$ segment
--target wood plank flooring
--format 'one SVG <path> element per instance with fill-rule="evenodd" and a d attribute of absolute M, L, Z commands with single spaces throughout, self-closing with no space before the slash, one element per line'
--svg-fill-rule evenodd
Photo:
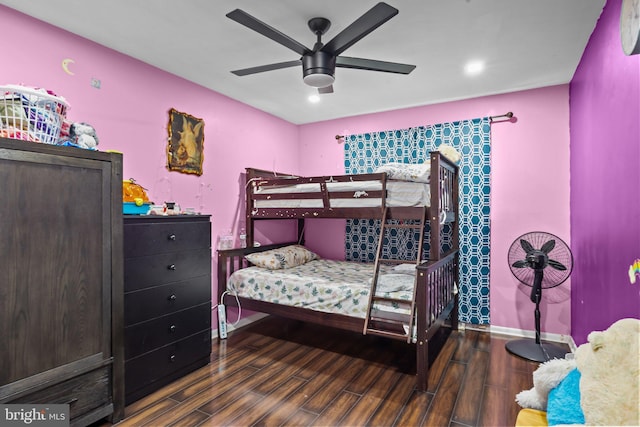
<path fill-rule="evenodd" d="M 245 328 L 232 332 L 227 340 L 214 340 L 211 364 L 126 407 L 125 418 L 118 426 L 366 426 L 513 426 L 519 409 L 514 400 L 515 393 L 532 387 L 532 373 L 539 365 L 509 354 L 504 346 L 508 338 L 477 331 L 453 332 L 430 369 L 428 392 L 418 392 L 415 388 L 415 352 L 413 346 L 406 343 L 272 317 L 268 317 Z"/>

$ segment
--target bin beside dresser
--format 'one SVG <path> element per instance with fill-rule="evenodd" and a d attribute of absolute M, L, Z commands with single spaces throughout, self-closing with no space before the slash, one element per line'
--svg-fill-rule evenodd
<path fill-rule="evenodd" d="M 210 217 L 203 215 L 149 216 L 132 216 L 124 216 L 124 288 L 125 402 L 128 404 L 209 363 L 211 348 L 211 230 Z"/>

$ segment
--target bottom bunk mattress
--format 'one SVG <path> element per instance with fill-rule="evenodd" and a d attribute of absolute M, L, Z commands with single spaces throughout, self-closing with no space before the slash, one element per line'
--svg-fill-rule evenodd
<path fill-rule="evenodd" d="M 313 260 L 301 265 L 284 269 L 270 269 L 253 266 L 235 271 L 228 279 L 227 289 L 230 294 L 256 300 L 361 318 L 366 318 L 374 269 L 373 264 L 346 261 L 324 260 Z M 377 287 L 376 295 L 409 301 L 413 300 L 413 291 L 415 279 L 415 265 L 403 264 L 401 268 L 382 265 Z M 409 310 L 404 305 L 388 302 L 374 304 L 374 310 L 408 314 Z"/>

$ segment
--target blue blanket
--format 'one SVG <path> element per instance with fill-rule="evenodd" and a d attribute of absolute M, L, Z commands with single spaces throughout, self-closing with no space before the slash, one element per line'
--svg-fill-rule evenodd
<path fill-rule="evenodd" d="M 580 373 L 577 369 L 573 369 L 555 388 L 551 390 L 548 397 L 547 412 L 548 425 L 569 424 L 585 424 L 584 415 L 580 405 L 580 393 L 579 389 Z"/>

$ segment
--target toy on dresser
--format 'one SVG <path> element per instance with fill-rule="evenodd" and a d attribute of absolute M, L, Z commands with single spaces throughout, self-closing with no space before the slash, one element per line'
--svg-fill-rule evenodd
<path fill-rule="evenodd" d="M 132 178 L 128 180 L 124 180 L 122 189 L 123 201 L 123 214 L 146 215 L 149 211 L 151 204 L 145 188 L 140 185 Z"/>

